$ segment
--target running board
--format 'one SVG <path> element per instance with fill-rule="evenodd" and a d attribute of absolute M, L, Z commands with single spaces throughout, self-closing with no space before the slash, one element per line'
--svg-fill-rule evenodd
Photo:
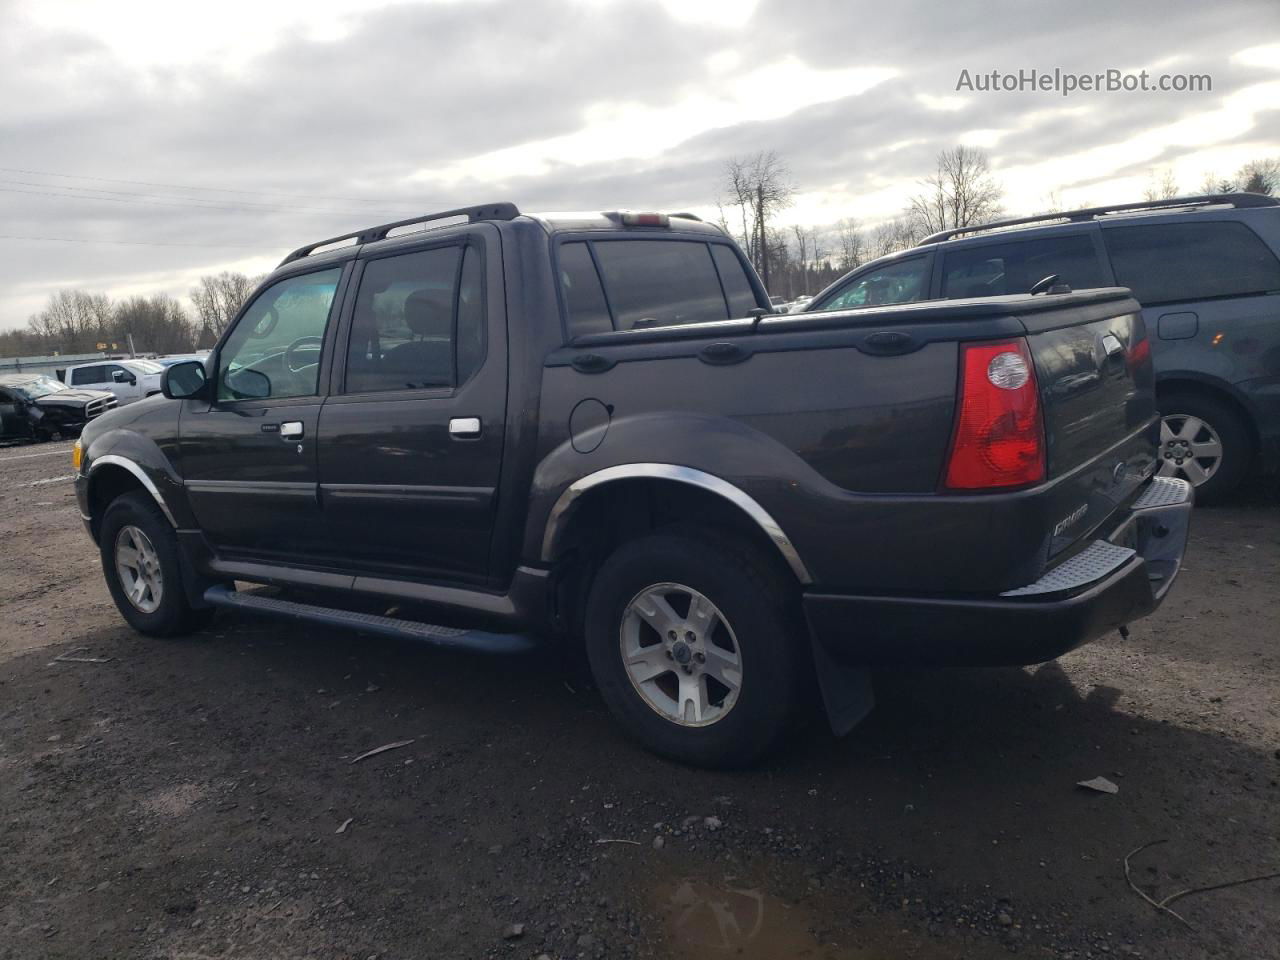
<path fill-rule="evenodd" d="M 529 637 L 521 634 L 503 634 L 448 627 L 241 593 L 222 585 L 215 585 L 205 590 L 204 599 L 210 605 L 240 610 L 249 613 L 303 621 L 429 643 L 440 647 L 492 654 L 512 654 L 525 652 L 534 648 L 536 643 Z"/>

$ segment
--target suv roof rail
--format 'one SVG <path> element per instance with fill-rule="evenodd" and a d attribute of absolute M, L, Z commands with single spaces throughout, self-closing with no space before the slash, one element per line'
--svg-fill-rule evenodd
<path fill-rule="evenodd" d="M 1263 207 L 1280 205 L 1280 198 L 1248 192 L 1210 194 L 1103 206 L 1029 216 L 940 231 L 925 237 L 916 245 L 938 242 L 960 235 L 1015 226 L 1055 221 L 1083 221 L 1110 214 L 1140 210 L 1168 210 L 1211 205 L 1229 205 L 1239 208 Z"/>
<path fill-rule="evenodd" d="M 385 239 L 391 231 L 400 227 L 454 217 L 467 216 L 471 223 L 487 220 L 511 220 L 521 215 L 515 204 L 506 201 L 487 204 L 425 214 L 356 231 L 308 244 L 293 251 L 282 261 L 282 265 L 307 257 L 320 248 L 346 240 L 355 240 L 358 245 Z"/>

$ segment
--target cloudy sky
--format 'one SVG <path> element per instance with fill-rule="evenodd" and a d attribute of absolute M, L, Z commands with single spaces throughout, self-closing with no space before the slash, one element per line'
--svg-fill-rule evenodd
<path fill-rule="evenodd" d="M 1013 213 L 1042 209 L 1051 190 L 1070 204 L 1137 200 L 1155 170 L 1171 169 L 1184 191 L 1196 191 L 1207 172 L 1229 174 L 1247 160 L 1280 155 L 1280 1 L 1088 0 L 954 2 L 831 0 L 431 0 L 382 4 L 371 0 L 0 0 L 0 330 L 22 325 L 56 288 L 79 287 L 122 295 L 163 291 L 183 298 L 196 276 L 225 268 L 261 273 L 302 242 L 433 209 L 509 198 L 528 210 L 713 209 L 725 160 L 766 148 L 784 157 L 800 194 L 787 220 L 820 225 L 851 214 L 870 224 L 899 212 L 941 150 L 962 142 L 988 150 Z M 1211 93 L 956 92 L 959 74 L 1057 69 L 1078 74 L 1115 70 L 1211 75 Z"/>

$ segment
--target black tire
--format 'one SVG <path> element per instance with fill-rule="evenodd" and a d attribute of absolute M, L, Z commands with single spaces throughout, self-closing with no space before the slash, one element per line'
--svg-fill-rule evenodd
<path fill-rule="evenodd" d="M 99 533 L 100 556 L 108 588 L 121 615 L 137 631 L 152 636 L 169 637 L 187 634 L 207 624 L 212 618 L 213 610 L 192 608 L 184 590 L 177 538 L 172 527 L 148 494 L 139 491 L 120 496 L 110 504 L 104 515 Z M 161 584 L 159 605 L 148 613 L 136 606 L 128 597 L 115 563 L 115 550 L 120 531 L 129 525 L 142 531 L 154 549 L 158 562 Z"/>
<path fill-rule="evenodd" d="M 1220 502 L 1232 493 L 1248 473 L 1253 453 L 1253 446 L 1250 432 L 1236 409 L 1228 403 L 1211 396 L 1189 391 L 1170 391 L 1159 396 L 1158 405 L 1162 417 L 1176 424 L 1184 417 L 1194 417 L 1210 427 L 1220 440 L 1222 454 L 1216 468 L 1208 478 L 1194 487 L 1198 505 Z M 1162 441 L 1160 453 L 1162 467 L 1169 469 L 1168 451 Z M 1192 480 L 1182 471 L 1175 475 Z"/>
<path fill-rule="evenodd" d="M 626 732 L 656 754 L 703 767 L 732 767 L 750 764 L 776 746 L 786 731 L 797 701 L 803 635 L 798 620 L 795 588 L 756 549 L 725 540 L 658 532 L 620 546 L 603 564 L 590 590 L 585 619 L 585 639 L 589 664 L 604 701 Z M 741 663 L 741 682 L 730 708 L 706 726 L 688 726 L 664 715 L 643 697 L 627 672 L 622 651 L 622 632 L 626 610 L 639 593 L 656 584 L 679 584 L 699 592 L 717 608 L 732 633 Z M 675 660 L 672 672 L 662 680 L 679 684 Z M 656 631 L 649 635 L 652 643 L 661 637 Z"/>

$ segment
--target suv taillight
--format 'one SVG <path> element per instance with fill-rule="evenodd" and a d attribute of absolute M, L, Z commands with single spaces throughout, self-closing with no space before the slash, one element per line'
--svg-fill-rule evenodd
<path fill-rule="evenodd" d="M 1045 440 L 1034 368 L 1025 338 L 993 344 L 962 345 L 961 370 L 957 413 L 944 483 L 947 490 L 973 490 L 1025 486 L 1041 482 L 1045 476 Z"/>

